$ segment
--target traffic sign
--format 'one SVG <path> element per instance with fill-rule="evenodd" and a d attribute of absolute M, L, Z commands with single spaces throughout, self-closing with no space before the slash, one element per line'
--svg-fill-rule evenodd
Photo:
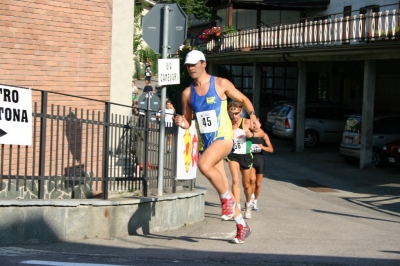
<path fill-rule="evenodd" d="M 143 19 L 143 38 L 146 42 L 152 49 L 155 53 L 162 54 L 163 36 L 164 30 L 164 8 L 167 7 L 169 8 L 168 24 L 168 43 L 166 44 L 168 48 L 168 54 L 174 54 L 182 44 L 185 40 L 187 36 L 187 17 L 180 7 L 177 3 L 157 3 L 145 16 Z"/>
<path fill-rule="evenodd" d="M 31 145 L 32 141 L 32 94 L 30 89 L 0 85 L 0 144 L 23 145 Z"/>
<path fill-rule="evenodd" d="M 172 59 L 158 59 L 158 85 L 167 85 L 180 84 L 180 62 L 178 58 L 174 58 Z"/>
<path fill-rule="evenodd" d="M 148 110 L 153 111 L 158 111 L 160 107 L 160 99 L 156 94 L 149 92 L 151 93 L 144 93 L 139 97 L 138 101 L 138 105 L 140 109 Z"/>

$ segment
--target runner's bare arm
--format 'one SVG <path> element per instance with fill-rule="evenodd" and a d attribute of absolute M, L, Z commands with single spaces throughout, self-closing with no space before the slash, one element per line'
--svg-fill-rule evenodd
<path fill-rule="evenodd" d="M 268 146 L 263 146 L 263 144 L 261 148 L 266 152 L 268 152 L 273 153 L 274 149 L 271 143 L 268 135 L 267 135 L 263 130 L 264 134 L 263 138 L 265 142 L 267 145 Z"/>
<path fill-rule="evenodd" d="M 247 138 L 251 138 L 255 135 L 254 134 L 252 130 L 251 123 L 250 119 L 245 118 L 244 121 L 244 130 Z"/>
<path fill-rule="evenodd" d="M 240 102 L 245 109 L 249 114 L 252 112 L 254 113 L 254 108 L 251 102 L 245 95 L 235 88 L 235 86 L 228 80 L 224 78 L 217 78 L 216 81 L 216 85 L 217 91 L 221 98 L 221 99 L 225 99 L 224 94 L 226 95 L 237 102 Z M 256 129 L 261 127 L 261 125 L 257 118 L 255 114 L 251 114 L 250 117 L 251 125 L 253 125 L 250 127 Z"/>
<path fill-rule="evenodd" d="M 190 104 L 190 87 L 188 87 L 182 92 L 181 96 L 182 104 L 182 115 L 176 115 L 175 118 L 175 124 L 185 129 L 189 128 L 191 124 L 192 118 L 192 110 Z"/>

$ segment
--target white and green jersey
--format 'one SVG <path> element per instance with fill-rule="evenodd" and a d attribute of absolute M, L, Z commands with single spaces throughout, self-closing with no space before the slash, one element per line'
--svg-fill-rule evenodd
<path fill-rule="evenodd" d="M 234 136 L 234 142 L 233 151 L 230 153 L 237 154 L 249 154 L 251 148 L 252 142 L 251 138 L 247 138 L 247 137 L 244 130 L 244 120 L 242 117 L 241 120 L 239 127 L 237 129 L 233 130 Z"/>

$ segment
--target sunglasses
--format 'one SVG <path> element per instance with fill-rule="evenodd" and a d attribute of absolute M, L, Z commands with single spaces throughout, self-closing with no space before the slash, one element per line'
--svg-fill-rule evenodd
<path fill-rule="evenodd" d="M 237 115 L 241 113 L 239 112 L 234 113 L 230 112 L 230 115 Z"/>

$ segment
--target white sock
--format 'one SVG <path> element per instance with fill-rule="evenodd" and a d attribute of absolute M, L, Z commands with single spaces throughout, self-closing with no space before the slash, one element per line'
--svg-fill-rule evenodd
<path fill-rule="evenodd" d="M 236 223 L 236 224 L 240 224 L 244 226 L 246 226 L 246 224 L 243 218 L 242 214 L 239 214 L 238 216 L 234 218 L 234 219 Z"/>
<path fill-rule="evenodd" d="M 229 191 L 227 191 L 223 194 L 220 194 L 220 198 L 222 199 L 223 198 L 229 198 L 227 199 L 231 198 L 229 194 Z"/>
<path fill-rule="evenodd" d="M 255 199 L 255 195 L 253 193 L 251 196 L 252 201 L 253 200 Z"/>

